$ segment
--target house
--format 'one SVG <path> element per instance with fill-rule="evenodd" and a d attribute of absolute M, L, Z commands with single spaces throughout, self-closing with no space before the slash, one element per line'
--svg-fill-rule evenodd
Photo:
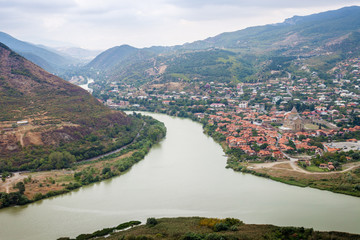
<path fill-rule="evenodd" d="M 282 159 L 284 156 L 282 152 L 280 151 L 275 151 L 272 153 L 272 157 L 276 158 L 277 159 Z"/>
<path fill-rule="evenodd" d="M 27 120 L 23 120 L 21 121 L 17 121 L 17 123 L 16 124 L 20 126 L 23 125 L 27 125 L 29 122 Z"/>
<path fill-rule="evenodd" d="M 212 103 L 210 106 L 210 107 L 217 108 L 225 107 L 225 104 L 221 103 Z"/>
<path fill-rule="evenodd" d="M 243 109 L 248 108 L 248 101 L 241 101 L 239 105 L 239 108 Z"/>
<path fill-rule="evenodd" d="M 324 163 L 323 163 L 319 165 L 319 168 L 323 169 L 328 168 L 328 165 Z"/>
<path fill-rule="evenodd" d="M 258 154 L 258 156 L 262 157 L 271 156 L 272 155 L 271 152 L 270 152 L 266 150 L 260 150 Z"/>

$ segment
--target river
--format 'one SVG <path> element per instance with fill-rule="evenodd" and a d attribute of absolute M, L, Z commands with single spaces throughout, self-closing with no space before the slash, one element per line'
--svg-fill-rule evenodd
<path fill-rule="evenodd" d="M 93 91 L 93 89 L 89 87 L 89 83 L 90 84 L 94 82 L 94 80 L 90 78 L 87 78 L 87 83 L 85 84 L 79 85 L 80 87 L 86 90 L 90 93 L 94 92 Z"/>
<path fill-rule="evenodd" d="M 127 173 L 121 176 L 85 187 L 71 193 L 44 200 L 25 206 L 8 208 L 0 211 L 0 240 L 27 240 L 55 239 L 61 236 L 74 237 L 81 233 L 89 233 L 107 227 L 111 227 L 130 220 L 145 220 L 149 217 L 201 216 L 214 217 L 236 217 L 247 223 L 267 223 L 285 226 L 297 226 L 312 227 L 317 230 L 333 230 L 360 233 L 360 199 L 354 197 L 308 188 L 301 188 L 280 183 L 248 174 L 237 173 L 230 169 L 225 169 L 226 159 L 220 146 L 209 137 L 203 134 L 201 125 L 192 121 L 159 114 L 149 114 L 166 124 L 167 136 L 161 143 L 151 149 L 147 156 Z"/>

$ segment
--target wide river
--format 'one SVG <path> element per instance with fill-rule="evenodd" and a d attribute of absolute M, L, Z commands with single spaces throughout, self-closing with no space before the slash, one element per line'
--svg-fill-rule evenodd
<path fill-rule="evenodd" d="M 333 230 L 360 233 L 360 198 L 353 197 L 309 188 L 301 188 L 280 183 L 248 174 L 237 173 L 230 169 L 225 169 L 226 159 L 220 146 L 209 137 L 203 134 L 201 125 L 192 121 L 158 114 L 148 114 L 165 123 L 167 130 L 167 137 L 151 150 L 144 160 L 134 166 L 128 173 L 110 180 L 88 186 L 74 192 L 21 207 L 6 208 L 0 211 L 0 240 L 53 239 L 63 236 L 74 237 L 81 233 L 89 233 L 107 227 L 111 227 L 130 220 L 145 220 L 149 217 L 201 216 L 212 217 L 236 217 L 247 223 L 266 223 L 285 226 L 298 226 L 311 227 L 317 230 Z"/>

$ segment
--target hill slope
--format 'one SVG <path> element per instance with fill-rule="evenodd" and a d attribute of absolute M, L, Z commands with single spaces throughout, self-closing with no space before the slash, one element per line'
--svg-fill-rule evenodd
<path fill-rule="evenodd" d="M 141 61 L 155 56 L 155 55 L 152 51 L 145 49 L 138 49 L 128 45 L 123 45 L 121 46 L 117 46 L 109 49 L 105 51 L 100 54 L 87 65 L 87 67 L 96 69 L 101 70 L 111 70 L 115 67 L 121 65 L 127 65 L 133 62 Z"/>
<path fill-rule="evenodd" d="M 295 16 L 289 19 L 286 19 L 283 23 L 246 28 L 246 29 L 233 32 L 223 33 L 216 36 L 192 43 L 183 45 L 180 49 L 191 49 L 196 50 L 216 47 L 221 48 L 249 50 L 272 50 L 285 47 L 301 47 L 306 45 L 310 47 L 317 47 L 327 42 L 345 35 L 351 32 L 360 30 L 360 7 L 353 6 L 306 16 Z"/>
<path fill-rule="evenodd" d="M 65 57 L 47 49 L 19 40 L 3 32 L 0 32 L 0 42 L 11 48 L 13 50 L 34 63 L 40 66 L 46 70 L 50 72 L 57 72 L 62 70 L 71 64 L 75 62 L 75 60 L 69 57 Z"/>
<path fill-rule="evenodd" d="M 137 86 L 150 82 L 189 81 L 220 81 L 224 82 L 235 81 L 260 81 L 264 73 L 274 66 L 268 64 L 283 62 L 288 66 L 292 58 L 307 58 L 321 56 L 334 56 L 333 58 L 340 59 L 349 55 L 349 47 L 356 50 L 353 55 L 358 52 L 357 47 L 359 42 L 357 36 L 360 31 L 360 7 L 354 6 L 302 17 L 296 16 L 286 20 L 282 23 L 248 28 L 243 30 L 221 34 L 207 39 L 180 46 L 162 48 L 160 54 L 155 52 L 151 55 L 142 55 L 142 58 L 132 58 L 130 62 L 128 56 L 134 55 L 136 48 L 126 47 L 131 50 L 131 54 L 115 51 L 115 48 L 108 50 L 96 58 L 98 69 L 104 73 L 107 77 L 102 84 L 106 87 L 106 82 L 123 82 Z M 147 49 L 139 49 L 137 51 L 144 51 Z M 332 65 L 336 64 L 335 60 Z"/>
<path fill-rule="evenodd" d="M 67 165 L 62 160 L 51 161 L 48 156 L 54 151 L 67 152 L 73 155 L 72 160 L 82 160 L 115 149 L 130 142 L 136 134 L 141 125 L 140 121 L 131 118 L 120 112 L 114 112 L 105 107 L 86 91 L 59 78 L 49 73 L 12 51 L 4 45 L 0 43 L 0 172 L 4 170 L 29 169 L 47 169 L 63 167 Z M 26 122 L 17 122 L 21 120 Z"/>

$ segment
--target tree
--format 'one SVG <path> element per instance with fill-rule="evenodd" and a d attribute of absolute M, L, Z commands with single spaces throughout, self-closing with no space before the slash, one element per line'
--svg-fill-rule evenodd
<path fill-rule="evenodd" d="M 146 225 L 150 226 L 154 226 L 159 223 L 157 221 L 155 218 L 151 217 L 152 218 L 148 218 L 146 222 Z"/>
<path fill-rule="evenodd" d="M 256 129 L 252 129 L 252 136 L 258 136 L 258 131 Z"/>
<path fill-rule="evenodd" d="M 5 172 L 2 173 L 2 181 L 5 182 L 7 177 L 11 176 L 11 174 L 10 173 L 5 171 Z"/>
<path fill-rule="evenodd" d="M 295 143 L 291 140 L 289 140 L 288 145 L 289 146 L 293 148 L 294 149 L 296 149 L 296 147 Z"/>
<path fill-rule="evenodd" d="M 15 188 L 17 188 L 18 189 L 20 194 L 23 194 L 25 191 L 25 186 L 23 182 L 18 182 L 17 184 L 16 182 Z"/>
<path fill-rule="evenodd" d="M 306 136 L 301 134 L 299 137 L 299 141 L 301 141 L 307 138 L 306 137 Z"/>
<path fill-rule="evenodd" d="M 260 144 L 260 149 L 262 149 L 262 150 L 267 148 L 269 146 L 267 145 L 269 144 L 265 143 L 261 145 Z"/>
<path fill-rule="evenodd" d="M 68 152 L 64 151 L 66 152 L 53 152 L 48 156 L 49 160 L 52 167 L 57 169 L 69 167 L 71 163 L 75 162 L 75 156 L 74 156 Z"/>

